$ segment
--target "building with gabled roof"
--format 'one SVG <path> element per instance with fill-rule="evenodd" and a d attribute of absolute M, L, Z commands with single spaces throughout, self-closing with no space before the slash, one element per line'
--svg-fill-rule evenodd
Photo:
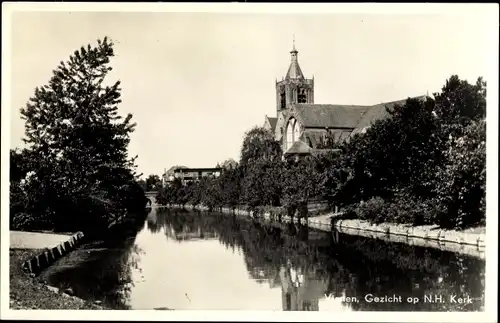
<path fill-rule="evenodd" d="M 340 143 L 346 141 L 355 134 L 364 132 L 377 120 L 388 118 L 386 108 L 391 108 L 398 104 L 404 104 L 406 99 L 372 105 L 314 104 L 314 77 L 307 79 L 304 75 L 298 61 L 298 53 L 294 43 L 291 53 L 291 62 L 285 77 L 280 81 L 276 81 L 276 117 L 265 116 L 264 128 L 274 133 L 275 137 L 281 144 L 285 156 L 307 156 L 318 152 L 328 133 L 332 135 L 335 141 Z M 417 99 L 424 99 L 428 96 L 418 96 Z"/>

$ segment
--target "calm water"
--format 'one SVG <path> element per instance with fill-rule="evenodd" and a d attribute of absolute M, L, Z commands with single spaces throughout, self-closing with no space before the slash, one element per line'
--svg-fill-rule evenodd
<path fill-rule="evenodd" d="M 115 309 L 151 309 L 206 310 L 211 309 L 268 310 L 355 311 L 408 311 L 472 311 L 483 310 L 484 273 L 485 261 L 477 258 L 429 249 L 340 234 L 316 231 L 288 224 L 273 224 L 214 213 L 202 213 L 153 209 L 137 235 L 120 241 L 88 244 L 59 261 L 39 277 L 51 285 L 63 288 L 71 287 L 76 295 L 86 299 L 98 300 Z M 450 299 L 454 294 L 457 298 L 471 296 L 472 304 L 453 303 Z M 392 297 L 393 302 L 370 302 L 370 297 Z M 406 301 L 408 297 L 420 300 L 416 304 Z M 426 295 L 435 302 L 423 302 Z M 347 301 L 346 297 L 353 297 L 358 300 Z"/>

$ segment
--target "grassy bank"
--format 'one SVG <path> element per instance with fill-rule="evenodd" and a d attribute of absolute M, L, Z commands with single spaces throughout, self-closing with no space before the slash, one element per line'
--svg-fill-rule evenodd
<path fill-rule="evenodd" d="M 35 277 L 31 277 L 22 271 L 22 263 L 27 260 L 40 253 L 42 250 L 34 249 L 26 249 L 22 250 L 10 250 L 9 254 L 10 258 L 9 268 L 10 276 L 10 308 L 23 310 L 30 309 L 58 309 L 63 310 L 67 309 L 71 310 L 78 309 L 105 309 L 103 307 L 84 300 L 51 290 L 49 286 L 38 282 Z"/>

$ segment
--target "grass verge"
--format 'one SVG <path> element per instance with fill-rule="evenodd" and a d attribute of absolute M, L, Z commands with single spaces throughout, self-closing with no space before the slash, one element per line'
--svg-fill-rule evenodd
<path fill-rule="evenodd" d="M 23 310 L 30 309 L 58 309 L 63 310 L 67 309 L 71 310 L 80 309 L 106 309 L 101 306 L 60 292 L 55 292 L 48 286 L 37 281 L 35 277 L 31 277 L 22 270 L 22 263 L 27 260 L 37 255 L 42 250 L 32 249 L 9 250 L 10 261 L 9 265 L 10 281 L 10 309 L 14 310 L 19 309 Z"/>

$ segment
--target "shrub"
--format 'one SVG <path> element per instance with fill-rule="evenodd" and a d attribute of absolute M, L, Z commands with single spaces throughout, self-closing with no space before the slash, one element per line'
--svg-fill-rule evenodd
<path fill-rule="evenodd" d="M 373 223 L 380 223 L 386 221 L 387 217 L 387 204 L 382 198 L 378 197 L 372 197 L 368 201 L 360 203 L 356 208 L 356 212 L 359 218 L 365 220 L 369 221 Z"/>
<path fill-rule="evenodd" d="M 51 222 L 48 217 L 37 215 L 39 216 L 34 216 L 31 214 L 21 212 L 11 214 L 10 223 L 10 230 L 26 230 L 45 229 L 49 229 L 52 227 Z"/>

